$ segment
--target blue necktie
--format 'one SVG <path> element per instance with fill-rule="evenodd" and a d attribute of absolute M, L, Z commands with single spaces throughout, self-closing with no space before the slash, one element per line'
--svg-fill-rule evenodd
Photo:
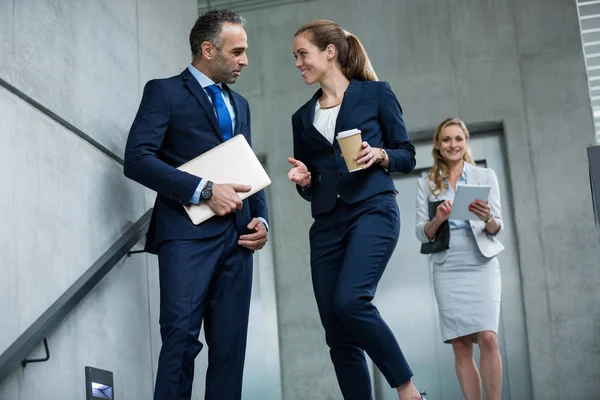
<path fill-rule="evenodd" d="M 208 92 L 210 96 L 218 117 L 220 129 L 223 136 L 224 140 L 229 140 L 232 136 L 232 122 L 230 114 L 223 97 L 221 93 L 221 89 L 215 84 L 204 87 Z"/>

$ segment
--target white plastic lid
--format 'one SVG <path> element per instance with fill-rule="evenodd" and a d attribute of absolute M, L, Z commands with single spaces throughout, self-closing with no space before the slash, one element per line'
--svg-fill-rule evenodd
<path fill-rule="evenodd" d="M 362 132 L 358 129 L 350 129 L 352 130 L 343 131 L 337 134 L 337 140 L 341 139 L 358 134 L 359 134 Z"/>

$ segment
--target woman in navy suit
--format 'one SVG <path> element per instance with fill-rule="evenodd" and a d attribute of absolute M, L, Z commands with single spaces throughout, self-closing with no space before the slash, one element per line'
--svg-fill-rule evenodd
<path fill-rule="evenodd" d="M 410 173 L 415 167 L 415 151 L 404 125 L 401 108 L 388 83 L 378 82 L 364 48 L 356 37 L 332 21 L 318 20 L 300 27 L 294 38 L 294 53 L 296 64 L 307 84 L 319 83 L 321 87 L 312 98 L 293 115 L 294 158 L 288 159 L 292 166 L 287 177 L 297 185 L 298 193 L 311 203 L 312 215 L 315 221 L 310 230 L 311 269 L 314 292 L 338 381 L 345 399 L 371 400 L 371 384 L 364 351 L 370 356 L 391 386 L 397 389 L 400 400 L 418 400 L 422 398 L 412 382 L 412 373 L 392 332 L 372 303 L 376 288 L 397 243 L 400 226 L 400 216 L 395 197 L 397 192 L 389 172 Z M 354 158 L 363 167 L 359 171 L 349 172 L 335 136 L 338 132 L 358 128 L 362 136 L 362 149 Z"/>

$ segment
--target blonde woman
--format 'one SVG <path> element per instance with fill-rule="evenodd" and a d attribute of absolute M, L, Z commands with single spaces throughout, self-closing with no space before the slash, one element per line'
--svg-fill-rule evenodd
<path fill-rule="evenodd" d="M 449 245 L 432 254 L 434 291 L 438 305 L 442 337 L 445 343 L 452 344 L 457 375 L 465 400 L 478 400 L 482 398 L 481 381 L 488 400 L 500 400 L 502 385 L 502 364 L 497 337 L 501 298 L 501 281 L 499 264 L 496 256 L 504 248 L 495 236 L 502 230 L 501 209 L 498 183 L 494 170 L 475 166 L 469 148 L 469 133 L 464 123 L 457 118 L 449 118 L 442 122 L 435 131 L 432 153 L 434 163 L 427 176 L 419 180 L 417 190 L 416 213 L 416 235 L 423 244 L 438 240 L 444 229 L 450 237 Z M 491 189 L 488 201 L 478 200 L 470 205 L 469 210 L 480 220 L 448 220 L 457 186 L 462 184 L 490 185 Z M 479 371 L 473 357 L 473 342 L 479 345 L 481 357 Z M 430 218 L 429 205 L 436 202 L 440 203 L 435 210 L 435 215 Z"/>

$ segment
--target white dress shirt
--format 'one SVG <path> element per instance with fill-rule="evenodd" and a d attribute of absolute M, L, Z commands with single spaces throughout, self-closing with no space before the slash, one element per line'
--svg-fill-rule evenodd
<path fill-rule="evenodd" d="M 321 108 L 318 100 L 316 103 L 314 120 L 313 124 L 318 131 L 332 144 L 334 139 L 335 133 L 335 129 L 336 121 L 342 104 L 332 107 L 328 108 Z"/>

